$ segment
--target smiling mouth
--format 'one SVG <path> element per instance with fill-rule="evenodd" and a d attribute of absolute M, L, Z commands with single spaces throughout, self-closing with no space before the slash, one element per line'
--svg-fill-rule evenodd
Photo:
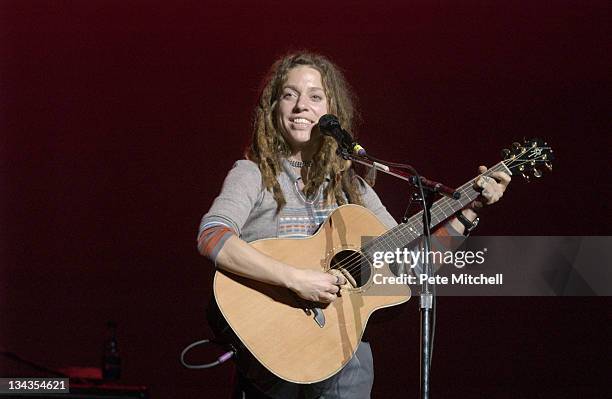
<path fill-rule="evenodd" d="M 308 125 L 313 123 L 313 121 L 311 121 L 305 118 L 289 118 L 290 122 L 300 125 Z"/>

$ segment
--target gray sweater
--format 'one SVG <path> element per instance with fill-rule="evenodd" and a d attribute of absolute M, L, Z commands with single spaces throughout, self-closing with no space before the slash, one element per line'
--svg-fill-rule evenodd
<path fill-rule="evenodd" d="M 204 216 L 200 225 L 200 233 L 206 228 L 216 224 L 223 224 L 233 229 L 246 242 L 267 238 L 303 237 L 312 235 L 318 227 L 337 206 L 323 203 L 323 186 L 315 199 L 307 200 L 297 186 L 300 178 L 285 159 L 283 163 L 283 170 L 278 179 L 287 204 L 278 213 L 277 206 L 272 193 L 263 186 L 262 178 L 259 168 L 254 162 L 247 160 L 238 160 L 229 172 L 219 195 L 214 201 L 210 209 Z M 363 205 L 369 209 L 389 228 L 398 224 L 382 204 L 376 193 L 363 179 L 359 178 Z"/>

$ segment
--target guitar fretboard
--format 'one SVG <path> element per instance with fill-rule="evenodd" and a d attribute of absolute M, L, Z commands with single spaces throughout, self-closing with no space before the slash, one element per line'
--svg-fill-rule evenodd
<path fill-rule="evenodd" d="M 423 224 L 422 219 L 423 211 L 419 211 L 405 222 L 389 230 L 382 235 L 368 242 L 362 250 L 372 255 L 374 252 L 383 251 L 394 251 L 399 248 L 403 248 L 414 241 L 423 234 Z M 473 182 L 477 177 L 457 188 L 461 195 L 458 201 L 444 196 L 433 203 L 431 210 L 431 228 L 435 227 L 453 215 L 458 211 L 476 199 L 480 193 L 473 188 Z M 510 171 L 503 161 L 488 169 L 482 176 L 486 176 L 497 171 L 503 171 L 511 175 Z"/>

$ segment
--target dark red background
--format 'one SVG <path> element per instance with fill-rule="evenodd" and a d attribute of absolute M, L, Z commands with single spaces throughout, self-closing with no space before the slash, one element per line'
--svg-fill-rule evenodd
<path fill-rule="evenodd" d="M 275 58 L 290 49 L 309 48 L 326 54 L 342 67 L 360 99 L 363 123 L 357 131 L 370 153 L 415 164 L 426 175 L 458 186 L 476 173 L 476 165 L 498 163 L 500 149 L 525 136 L 544 136 L 556 151 L 555 171 L 528 186 L 516 178 L 503 201 L 481 217 L 480 235 L 609 235 L 610 154 L 611 108 L 611 10 L 607 2 L 509 2 L 430 5 L 426 2 L 258 2 L 247 7 L 240 2 L 3 1 L 0 7 L 1 52 L 0 57 L 2 224 L 0 286 L 1 332 L 0 347 L 52 367 L 99 364 L 107 319 L 117 320 L 125 383 L 150 384 L 154 398 L 227 397 L 231 365 L 206 372 L 181 369 L 177 356 L 187 343 L 210 334 L 202 315 L 211 286 L 212 268 L 194 250 L 198 221 L 215 196 L 226 173 L 250 139 L 250 117 L 262 76 Z M 441 298 L 433 370 L 433 397 L 603 397 L 608 390 L 610 338 L 609 298 Z M 418 302 L 414 300 L 392 313 L 397 317 L 370 326 L 377 372 L 373 398 L 417 397 L 418 388 Z M 376 189 L 395 216 L 402 215 L 407 189 L 382 176 Z M 32 370 L 2 358 L 0 375 L 33 375 Z"/>

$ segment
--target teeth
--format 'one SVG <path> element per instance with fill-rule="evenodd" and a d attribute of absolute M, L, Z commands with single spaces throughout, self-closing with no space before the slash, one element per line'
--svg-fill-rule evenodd
<path fill-rule="evenodd" d="M 310 121 L 306 119 L 302 118 L 297 118 L 293 119 L 293 122 L 296 123 L 310 123 Z"/>

